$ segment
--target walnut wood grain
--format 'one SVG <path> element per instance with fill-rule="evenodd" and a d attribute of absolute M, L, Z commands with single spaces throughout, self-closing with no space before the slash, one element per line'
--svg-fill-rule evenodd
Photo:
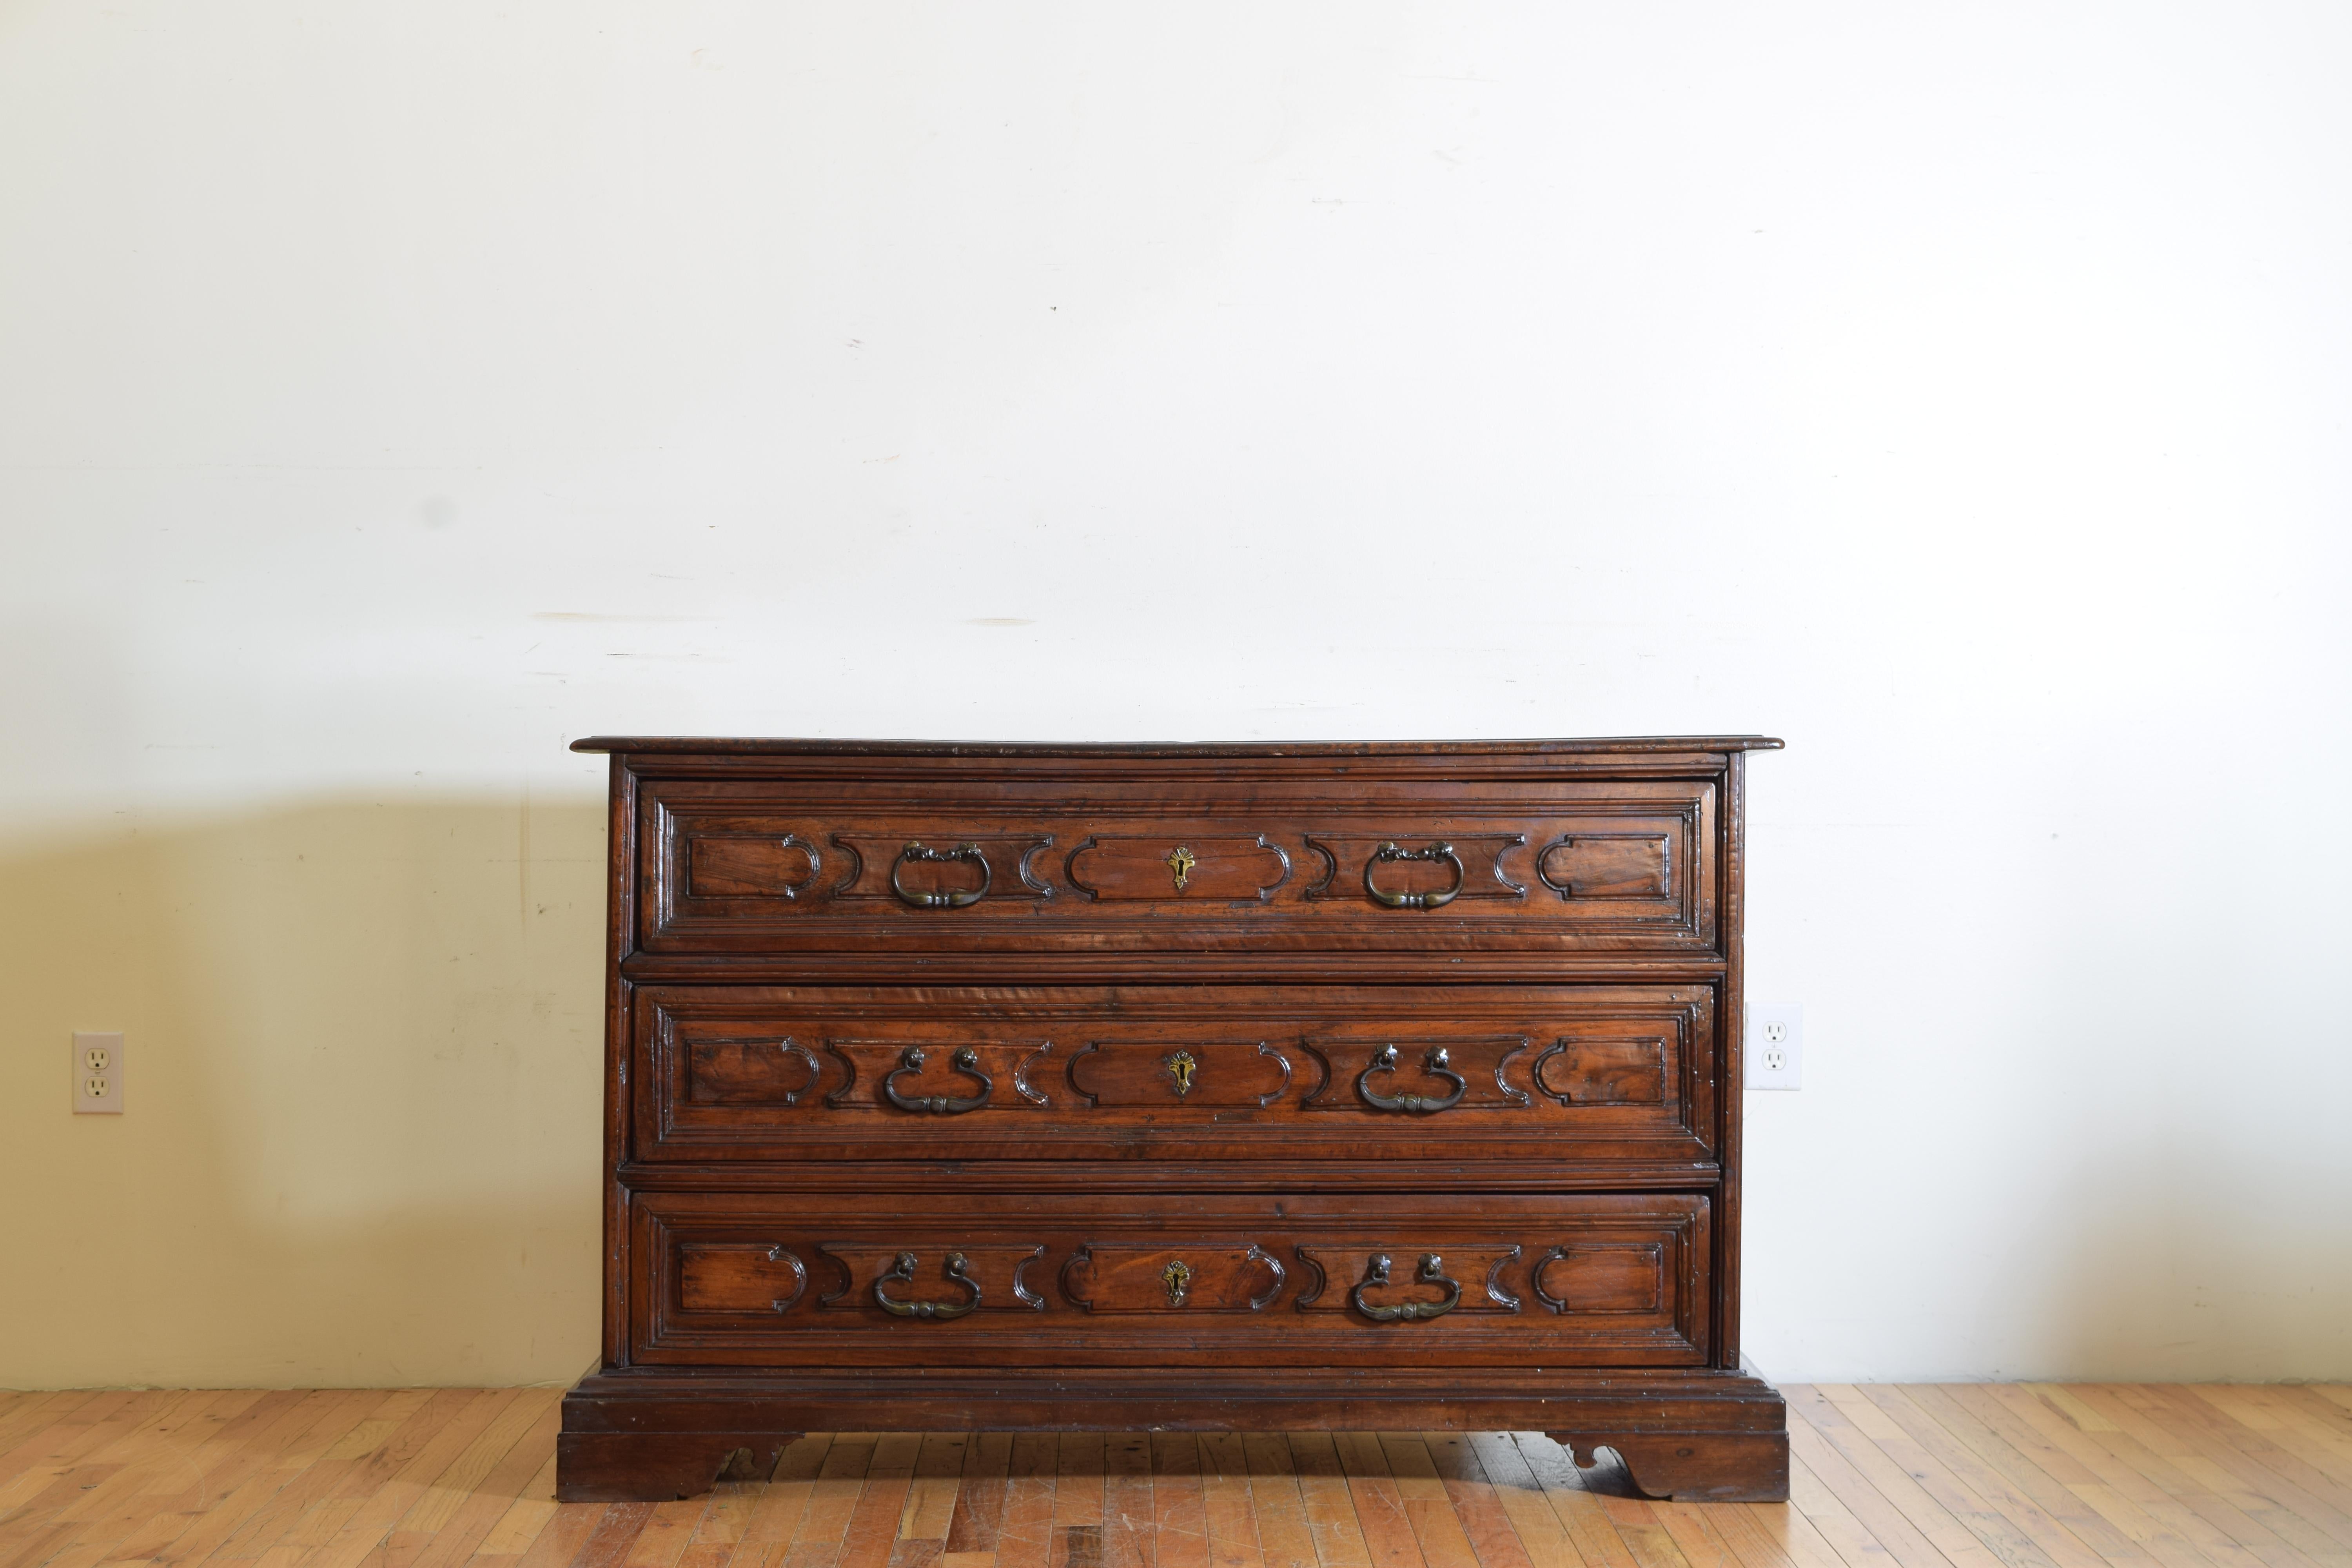
<path fill-rule="evenodd" d="M 1202 1349 L 1192 1312 L 1076 1328 L 1105 1285 L 1093 1266 L 1071 1272 L 1079 1256 L 1158 1251 L 1214 1258 L 1256 1251 L 1282 1262 L 1287 1274 L 1253 1321 L 1216 1327 L 1213 1355 L 1223 1364 L 1300 1365 L 1398 1356 L 1463 1365 L 1697 1365 L 1707 1357 L 1709 1201 L 1701 1194 L 1494 1195 L 1434 1204 L 1309 1193 L 1202 1198 L 1160 1213 L 1138 1213 L 1132 1201 L 1076 1194 L 961 1192 L 913 1213 L 898 1198 L 784 1197 L 757 1194 L 640 1194 L 636 1202 L 634 1364 L 759 1366 L 777 1359 L 831 1366 L 930 1364 L 1055 1365 L 1069 1360 L 1076 1332 L 1091 1364 L 1148 1366 Z M 710 1302 L 689 1292 L 710 1258 L 774 1258 L 809 1276 L 807 1293 L 776 1307 L 752 1287 Z M 1462 1288 L 1459 1305 L 1402 1342 L 1362 1307 L 1413 1300 L 1412 1265 L 1435 1255 Z M 900 1258 L 916 1259 L 889 1288 L 894 1300 L 975 1309 L 949 1321 L 896 1322 L 874 1289 Z M 1354 1296 L 1374 1257 L 1397 1260 L 1394 1283 Z M 1253 1298 L 1271 1288 L 1262 1275 L 1249 1285 Z"/>
<path fill-rule="evenodd" d="M 639 1159 L 655 1163 L 905 1156 L 911 1137 L 935 1156 L 979 1159 L 1214 1158 L 1237 1160 L 1381 1149 L 1403 1159 L 1712 1163 L 1718 1097 L 1713 986 L 1477 986 L 769 987 L 640 987 L 633 1061 Z M 911 1112 L 883 1091 L 895 1070 L 903 1094 L 973 1099 L 981 1079 L 952 1065 L 965 1050 L 992 1087 L 980 1104 L 952 1114 Z M 1442 1112 L 1398 1112 L 1374 1098 L 1442 1097 L 1448 1085 L 1427 1067 L 1439 1049 L 1464 1082 L 1461 1095 Z M 926 1053 L 919 1071 L 901 1067 L 910 1047 Z M 1389 1047 L 1396 1067 L 1375 1068 Z"/>
<path fill-rule="evenodd" d="M 1716 954 L 1718 938 L 1714 869 L 1720 786 L 1711 779 L 1332 783 L 1237 765 L 1215 784 L 1097 783 L 1078 804 L 1044 765 L 1024 784 L 919 778 L 826 784 L 643 775 L 638 807 L 642 895 L 637 943 L 650 953 L 751 953 L 860 949 L 1025 953 L 1219 948 L 1416 952 L 1438 934 L 1495 952 L 1576 948 Z M 1444 895 L 1443 907 L 1394 907 L 1394 898 Z M 1191 851 L 1181 889 L 1170 858 Z"/>
<path fill-rule="evenodd" d="M 1516 1428 L 1610 1449 L 1675 1496 L 1783 1496 L 1788 1479 L 1784 1406 L 1738 1363 L 1742 764 L 1779 742 L 1736 736 L 1600 742 L 1052 747 L 907 742 L 624 740 L 579 742 L 614 752 L 608 977 L 604 1357 L 565 1403 L 558 1481 L 572 1496 L 665 1498 L 801 1430 Z"/>

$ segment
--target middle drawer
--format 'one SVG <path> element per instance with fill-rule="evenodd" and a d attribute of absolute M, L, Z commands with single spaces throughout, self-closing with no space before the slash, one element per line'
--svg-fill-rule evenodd
<path fill-rule="evenodd" d="M 643 987 L 635 993 L 634 1158 L 646 1161 L 1249 1159 L 1417 1158 L 1705 1163 L 1715 1160 L 1717 1021 L 1711 987 L 1675 986 Z"/>

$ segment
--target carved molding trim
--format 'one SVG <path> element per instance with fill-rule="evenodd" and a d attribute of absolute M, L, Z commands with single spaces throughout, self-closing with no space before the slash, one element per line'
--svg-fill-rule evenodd
<path fill-rule="evenodd" d="M 1014 1264 L 1013 1283 L 1015 1300 L 1033 1310 L 1044 1310 L 1046 1304 L 1043 1298 L 1026 1288 L 1024 1277 L 1027 1267 L 1045 1254 L 1044 1245 L 1038 1245 Z"/>
<path fill-rule="evenodd" d="M 782 1313 L 797 1302 L 805 1292 L 808 1279 L 807 1269 L 795 1252 L 779 1244 L 768 1247 L 767 1256 L 770 1262 L 783 1262 L 789 1265 L 795 1281 L 794 1288 L 788 1297 L 772 1301 L 773 1310 Z"/>
<path fill-rule="evenodd" d="M 1531 1043 L 1529 1037 L 1518 1037 L 1517 1043 L 1498 1060 L 1494 1070 L 1495 1080 L 1508 1107 L 1523 1108 L 1531 1104 L 1529 1093 L 1512 1087 L 1505 1076 L 1510 1065 L 1528 1050 Z"/>
<path fill-rule="evenodd" d="M 1047 1095 L 1035 1089 L 1029 1081 L 1029 1072 L 1032 1066 L 1050 1054 L 1055 1046 L 1048 1040 L 1023 1057 L 1015 1068 L 1012 1077 L 1012 1084 L 1016 1093 L 1024 1099 L 1040 1107 L 1049 1106 L 1050 1100 Z"/>
<path fill-rule="evenodd" d="M 1305 1245 L 1294 1246 L 1294 1254 L 1297 1260 L 1313 1274 L 1312 1283 L 1296 1299 L 1295 1309 L 1304 1310 L 1321 1298 L 1328 1283 L 1328 1276 L 1322 1265 Z"/>
<path fill-rule="evenodd" d="M 1266 1290 L 1249 1299 L 1249 1309 L 1254 1312 L 1261 1310 L 1279 1295 L 1287 1279 L 1286 1272 L 1277 1259 L 1259 1246 L 1252 1244 L 1244 1261 L 1262 1263 L 1270 1272 L 1271 1279 Z"/>
<path fill-rule="evenodd" d="M 1057 1277 L 1060 1289 L 1066 1299 L 1091 1312 L 1094 1309 L 1090 1297 L 1092 1266 L 1094 1261 L 1091 1244 L 1081 1244 L 1065 1263 Z M 1083 1278 L 1088 1289 L 1083 1294 L 1078 1283 Z"/>
<path fill-rule="evenodd" d="M 1508 1253 L 1496 1258 L 1487 1272 L 1485 1287 L 1489 1300 L 1515 1313 L 1522 1308 L 1522 1299 L 1503 1287 L 1501 1281 L 1502 1271 L 1507 1265 L 1517 1261 L 1521 1255 L 1520 1246 L 1513 1245 Z"/>

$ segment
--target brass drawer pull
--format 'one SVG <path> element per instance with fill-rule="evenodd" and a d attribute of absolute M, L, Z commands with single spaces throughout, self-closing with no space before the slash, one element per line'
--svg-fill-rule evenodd
<path fill-rule="evenodd" d="M 1429 1114 L 1458 1105 L 1466 1089 L 1466 1079 L 1450 1069 L 1450 1055 L 1445 1047 L 1433 1047 L 1423 1059 L 1425 1072 L 1451 1082 L 1452 1092 L 1439 1098 L 1414 1094 L 1381 1095 L 1370 1089 L 1369 1081 L 1375 1073 L 1397 1071 L 1400 1055 L 1394 1043 L 1382 1046 L 1356 1080 L 1357 1094 L 1367 1104 L 1379 1110 Z"/>
<path fill-rule="evenodd" d="M 1405 850 L 1393 842 L 1385 842 L 1377 847 L 1365 863 L 1363 880 L 1367 894 L 1386 907 L 1433 910 L 1451 902 L 1461 891 L 1466 875 L 1464 864 L 1450 843 L 1433 842 L 1421 850 Z M 1386 861 L 1450 862 L 1454 876 L 1452 887 L 1438 893 L 1404 893 L 1383 891 L 1374 881 L 1375 868 Z"/>
<path fill-rule="evenodd" d="M 912 1283 L 918 1258 L 912 1251 L 898 1253 L 890 1270 L 877 1278 L 873 1290 L 877 1304 L 895 1316 L 942 1321 L 964 1316 L 982 1303 L 982 1288 L 968 1276 L 968 1258 L 961 1253 L 949 1253 L 945 1260 L 945 1277 L 971 1292 L 968 1300 L 959 1303 L 893 1300 L 885 1287 L 893 1280 Z"/>
<path fill-rule="evenodd" d="M 1441 1256 L 1433 1254 L 1421 1256 L 1414 1279 L 1419 1283 L 1442 1286 L 1447 1293 L 1442 1301 L 1406 1301 L 1389 1306 L 1376 1306 L 1363 1300 L 1367 1287 L 1390 1285 L 1391 1260 L 1386 1254 L 1372 1257 L 1365 1277 L 1351 1291 L 1350 1300 L 1358 1310 L 1375 1321 L 1431 1320 L 1451 1310 L 1461 1300 L 1461 1284 L 1444 1276 Z"/>
<path fill-rule="evenodd" d="M 975 903 L 986 896 L 992 884 L 992 871 L 984 855 L 976 843 L 967 842 L 947 850 L 934 850 L 917 841 L 908 841 L 893 861 L 889 882 L 894 893 L 904 902 L 915 908 L 961 908 Z M 909 891 L 899 879 L 903 865 L 909 860 L 922 862 L 967 861 L 979 867 L 983 879 L 979 889 L 941 893 L 920 893 Z"/>
<path fill-rule="evenodd" d="M 908 1075 L 920 1076 L 926 1062 L 926 1054 L 919 1047 L 910 1047 L 902 1054 L 900 1066 L 883 1079 L 882 1089 L 887 1100 L 902 1110 L 937 1114 L 960 1114 L 985 1107 L 992 1093 L 992 1079 L 980 1068 L 978 1054 L 969 1047 L 958 1049 L 950 1059 L 951 1068 L 979 1080 L 981 1090 L 975 1097 L 904 1096 L 895 1087 L 897 1079 Z"/>

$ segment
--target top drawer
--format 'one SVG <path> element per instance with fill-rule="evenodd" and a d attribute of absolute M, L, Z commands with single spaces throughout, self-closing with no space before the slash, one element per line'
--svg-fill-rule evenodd
<path fill-rule="evenodd" d="M 649 952 L 908 952 L 1038 955 L 1165 952 L 1559 952 L 1580 949 L 1711 954 L 1717 944 L 1717 784 L 1711 780 L 1306 782 L 997 780 L 970 784 L 919 778 L 855 782 L 646 779 L 639 790 L 637 945 Z"/>

